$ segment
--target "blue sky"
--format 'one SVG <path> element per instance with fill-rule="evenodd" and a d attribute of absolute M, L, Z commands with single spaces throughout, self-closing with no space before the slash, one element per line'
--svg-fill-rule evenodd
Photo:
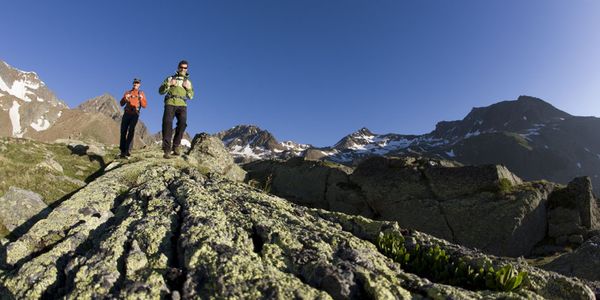
<path fill-rule="evenodd" d="M 118 97 L 129 88 L 133 77 L 139 77 L 151 103 L 141 116 L 153 133 L 159 131 L 164 101 L 157 91 L 163 79 L 174 72 L 178 61 L 186 58 L 190 63 L 190 73 L 197 96 L 188 104 L 188 133 L 217 132 L 241 124 L 254 124 L 270 131 L 279 139 L 325 146 L 364 126 L 377 133 L 421 134 L 433 130 L 437 121 L 461 119 L 474 107 L 486 106 L 499 101 L 516 99 L 520 95 L 536 96 L 571 114 L 600 116 L 600 1 L 589 0 L 309 0 L 136 1 L 10 1 L 3 3 L 1 23 L 3 30 L 0 58 L 18 69 L 37 72 L 50 88 L 71 107 L 106 92 Z"/>

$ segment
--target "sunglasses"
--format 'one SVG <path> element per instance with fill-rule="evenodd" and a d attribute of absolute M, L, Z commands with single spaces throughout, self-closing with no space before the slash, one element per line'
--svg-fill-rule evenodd
<path fill-rule="evenodd" d="M 188 69 L 188 67 L 185 67 L 179 66 L 179 69 Z"/>

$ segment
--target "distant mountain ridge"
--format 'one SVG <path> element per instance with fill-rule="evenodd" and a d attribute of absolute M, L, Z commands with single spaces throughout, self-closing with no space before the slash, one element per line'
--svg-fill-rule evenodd
<path fill-rule="evenodd" d="M 263 159 L 288 158 L 302 155 L 304 151 L 312 147 L 312 145 L 300 144 L 290 141 L 279 142 L 271 133 L 256 126 L 252 125 L 239 125 L 221 132 L 214 135 L 222 140 L 227 149 L 238 163 L 242 162 L 246 162 Z"/>
<path fill-rule="evenodd" d="M 28 72 L 19 70 L 0 60 L 0 136 L 27 137 L 29 134 L 45 130 L 54 124 L 61 115 L 62 110 L 68 109 L 68 106 L 55 95 L 38 76 L 35 72 Z"/>
<path fill-rule="evenodd" d="M 438 122 L 434 131 L 423 135 L 383 134 L 372 133 L 368 128 L 363 128 L 342 138 L 332 146 L 319 148 L 310 146 L 298 148 L 292 152 L 279 151 L 277 146 L 279 142 L 269 133 L 254 126 L 245 126 L 254 128 L 254 132 L 260 132 L 261 136 L 270 136 L 269 143 L 258 146 L 252 143 L 243 143 L 241 137 L 230 151 L 236 156 L 238 161 L 247 161 L 273 158 L 284 159 L 294 156 L 302 156 L 311 159 L 331 161 L 348 165 L 355 165 L 369 156 L 422 156 L 452 160 L 465 164 L 504 164 L 519 176 L 527 180 L 545 179 L 566 184 L 571 178 L 579 176 L 591 176 L 594 186 L 600 186 L 600 119 L 595 117 L 585 117 L 573 116 L 554 107 L 541 99 L 529 96 L 521 96 L 514 100 L 499 102 L 486 107 L 473 108 L 462 120 Z M 226 145 L 231 145 L 232 141 L 231 137 L 222 139 Z M 248 134 L 246 140 L 257 135 Z"/>

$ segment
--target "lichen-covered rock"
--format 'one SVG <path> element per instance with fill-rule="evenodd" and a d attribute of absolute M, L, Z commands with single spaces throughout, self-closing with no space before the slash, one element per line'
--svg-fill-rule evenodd
<path fill-rule="evenodd" d="M 86 155 L 90 156 L 90 157 L 94 156 L 98 156 L 102 157 L 106 155 L 106 151 L 100 147 L 95 145 L 89 145 L 87 149 L 86 150 Z"/>
<path fill-rule="evenodd" d="M 400 231 L 398 224 L 303 207 L 216 174 L 206 174 L 182 160 L 165 160 L 149 156 L 144 160 L 126 162 L 98 178 L 63 202 L 44 218 L 0 247 L 0 291 L 5 298 L 34 299 L 112 298 L 145 299 L 184 298 L 293 299 L 495 299 L 500 298 L 523 299 L 559 298 L 590 299 L 594 296 L 588 287 L 576 280 L 530 267 L 518 262 L 491 257 L 457 246 L 418 232 L 407 233 L 407 237 L 419 243 L 436 243 L 456 255 L 479 257 L 498 263 L 510 263 L 530 273 L 528 284 L 516 292 L 476 291 L 433 282 L 404 271 L 401 265 L 380 253 L 374 243 L 381 231 Z"/>
<path fill-rule="evenodd" d="M 223 145 L 222 141 L 217 138 L 205 133 L 200 133 L 195 136 L 192 142 L 192 146 L 186 155 L 192 158 L 189 162 L 204 170 L 217 173 L 236 181 L 243 181 L 245 177 L 246 172 L 236 164 L 230 154 Z"/>
<path fill-rule="evenodd" d="M 37 167 L 41 169 L 45 169 L 46 173 L 48 170 L 60 173 L 64 172 L 62 165 L 51 158 L 47 158 L 47 159 L 38 164 Z"/>
<path fill-rule="evenodd" d="M 549 211 L 548 212 L 548 236 L 554 239 L 559 243 L 575 242 L 580 239 L 571 236 L 582 236 L 588 232 L 600 229 L 600 211 L 598 207 L 596 198 L 594 197 L 590 177 L 579 177 L 574 179 L 565 187 L 557 190 L 552 193 L 548 200 Z"/>
<path fill-rule="evenodd" d="M 573 252 L 566 254 L 541 267 L 544 269 L 557 272 L 569 276 L 574 276 L 593 281 L 600 281 L 600 236 L 596 236 L 589 239 Z"/>
<path fill-rule="evenodd" d="M 10 232 L 46 208 L 47 206 L 40 195 L 31 191 L 11 186 L 6 194 L 0 197 L 0 221 Z"/>

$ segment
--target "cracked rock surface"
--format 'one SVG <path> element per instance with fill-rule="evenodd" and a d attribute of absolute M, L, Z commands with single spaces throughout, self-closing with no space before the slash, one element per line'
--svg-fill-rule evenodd
<path fill-rule="evenodd" d="M 588 287 L 579 281 L 528 266 L 523 263 L 484 255 L 419 232 L 402 232 L 406 237 L 421 243 L 436 244 L 453 254 L 463 257 L 484 257 L 495 262 L 510 263 L 529 272 L 529 285 L 517 292 L 472 291 L 457 287 L 436 283 L 404 271 L 401 266 L 379 252 L 374 243 L 380 231 L 401 231 L 396 222 L 374 221 L 366 218 L 299 206 L 246 185 L 212 173 L 206 173 L 182 160 L 162 160 L 148 155 L 145 159 L 116 166 L 61 203 L 48 215 L 0 247 L 0 296 L 9 299 L 87 299 L 108 298 L 131 299 L 431 299 L 535 299 L 552 298 L 593 299 L 594 295 Z"/>

